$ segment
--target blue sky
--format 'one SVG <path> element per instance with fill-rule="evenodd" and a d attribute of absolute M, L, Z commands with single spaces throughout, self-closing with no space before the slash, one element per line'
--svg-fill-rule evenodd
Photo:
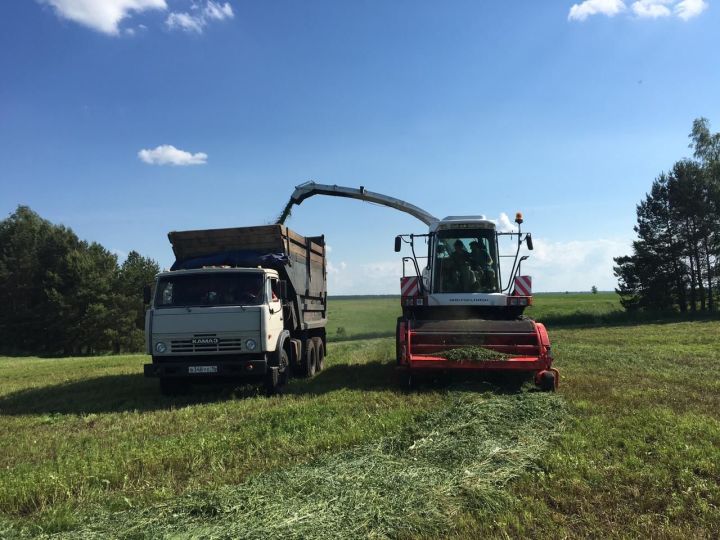
<path fill-rule="evenodd" d="M 122 255 L 133 248 L 169 267 L 173 260 L 166 233 L 171 230 L 252 225 L 269 222 L 279 213 L 295 185 L 305 181 L 360 186 L 407 200 L 439 216 L 482 213 L 494 218 L 522 210 L 537 247 L 524 269 L 534 276 L 535 290 L 613 289 L 612 256 L 625 253 L 633 236 L 634 210 L 655 176 L 689 153 L 687 136 L 694 118 L 705 115 L 720 130 L 720 17 L 716 0 L 622 0 L 481 2 L 361 1 L 56 0 L 3 2 L 0 20 L 0 215 L 7 216 L 21 203 Z M 331 249 L 330 293 L 397 293 L 400 261 L 391 248 L 396 233 L 423 232 L 423 224 L 406 215 L 355 201 L 316 198 L 297 208 L 288 224 L 303 235 L 325 234 Z"/>

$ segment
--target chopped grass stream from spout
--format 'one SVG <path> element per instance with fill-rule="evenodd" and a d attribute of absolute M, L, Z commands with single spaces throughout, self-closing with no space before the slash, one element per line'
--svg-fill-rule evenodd
<path fill-rule="evenodd" d="M 510 394 L 481 393 L 459 390 L 449 391 L 443 406 L 424 415 L 400 433 L 304 464 L 260 474 L 239 485 L 223 487 L 208 493 L 195 493 L 141 510 L 132 510 L 95 516 L 83 530 L 70 533 L 72 538 L 105 536 L 143 538 L 170 537 L 217 538 L 346 538 L 355 537 L 388 538 L 422 535 L 443 535 L 459 526 L 468 514 L 476 516 L 496 511 L 510 503 L 506 483 L 531 468 L 539 466 L 544 450 L 562 423 L 564 404 L 560 396 L 533 392 Z"/>

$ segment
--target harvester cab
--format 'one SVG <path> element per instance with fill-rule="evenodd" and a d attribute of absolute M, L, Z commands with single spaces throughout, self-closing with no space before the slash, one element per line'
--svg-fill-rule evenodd
<path fill-rule="evenodd" d="M 525 308 L 532 304 L 531 278 L 521 274 L 521 264 L 528 256 L 520 256 L 522 246 L 533 249 L 532 235 L 522 232 L 523 215 L 516 213 L 517 231 L 498 232 L 495 222 L 483 216 L 449 216 L 441 220 L 420 208 L 398 199 L 366 190 L 333 185 L 324 185 L 308 182 L 297 187 L 278 220 L 281 225 L 289 215 L 292 207 L 315 195 L 324 195 L 357 199 L 387 206 L 414 216 L 428 226 L 428 233 L 399 235 L 395 239 L 395 251 L 400 252 L 404 243 L 409 246 L 411 255 L 403 257 L 403 274 L 401 281 L 402 316 L 398 318 L 396 329 L 397 365 L 407 373 L 409 382 L 419 373 L 488 371 L 512 372 L 534 378 L 535 383 L 544 390 L 555 390 L 559 381 L 559 373 L 553 366 L 550 342 L 544 325 L 523 316 Z M 514 254 L 501 254 L 498 246 L 503 236 L 514 242 Z M 507 278 L 504 282 L 501 268 L 511 266 Z M 501 266 L 501 259 L 513 262 Z"/>
<path fill-rule="evenodd" d="M 404 308 L 450 307 L 454 311 L 461 306 L 469 306 L 473 315 L 494 318 L 518 318 L 532 301 L 530 276 L 520 276 L 521 263 L 529 256 L 519 257 L 523 243 L 532 251 L 533 247 L 531 234 L 520 231 L 522 216 L 519 212 L 516 217 L 518 231 L 504 232 L 497 231 L 495 222 L 487 219 L 483 216 L 449 216 L 430 225 L 428 234 L 413 234 L 396 236 L 395 251 L 400 252 L 404 242 L 409 245 L 412 256 L 403 257 L 403 276 L 401 281 L 402 303 Z M 506 236 L 518 240 L 514 254 L 500 254 L 499 239 Z M 500 260 L 513 258 L 508 281 L 503 285 Z M 420 239 L 424 240 L 423 255 L 419 257 L 415 244 Z"/>

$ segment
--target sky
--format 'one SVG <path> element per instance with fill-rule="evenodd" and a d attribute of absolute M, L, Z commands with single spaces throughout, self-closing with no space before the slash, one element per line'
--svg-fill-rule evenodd
<path fill-rule="evenodd" d="M 522 272 L 533 276 L 534 291 L 613 290 L 612 257 L 630 253 L 636 206 L 656 176 L 690 153 L 688 135 L 694 118 L 707 117 L 716 132 L 720 125 L 720 0 L 453 1 L 367 0 L 248 1 L 241 0 L 7 0 L 0 7 L 0 220 L 26 204 L 46 219 L 72 228 L 81 238 L 101 243 L 121 259 L 133 249 L 169 268 L 174 259 L 167 237 L 168 231 L 272 224 L 296 185 L 306 181 L 360 187 L 404 199 L 437 216 L 482 214 L 499 221 L 521 210 L 536 245 Z M 305 236 L 324 234 L 329 248 L 329 294 L 398 294 L 402 265 L 392 246 L 395 234 L 426 232 L 423 223 L 397 211 L 352 200 L 316 197 L 297 207 L 287 225 Z"/>

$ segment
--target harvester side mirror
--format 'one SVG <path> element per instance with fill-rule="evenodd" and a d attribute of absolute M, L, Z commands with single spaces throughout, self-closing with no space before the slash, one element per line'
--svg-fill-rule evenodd
<path fill-rule="evenodd" d="M 395 238 L 394 249 L 395 252 L 400 252 L 401 250 L 401 238 L 400 236 L 396 236 Z"/>
<path fill-rule="evenodd" d="M 287 282 L 284 280 L 280 280 L 278 283 L 278 290 L 280 297 L 283 301 L 287 299 Z"/>
<path fill-rule="evenodd" d="M 531 234 L 528 233 L 526 236 L 526 240 L 527 246 L 529 250 L 533 250 L 533 243 Z"/>
<path fill-rule="evenodd" d="M 143 288 L 143 298 L 144 304 L 150 304 L 151 298 L 151 289 L 150 285 L 145 285 Z"/>

